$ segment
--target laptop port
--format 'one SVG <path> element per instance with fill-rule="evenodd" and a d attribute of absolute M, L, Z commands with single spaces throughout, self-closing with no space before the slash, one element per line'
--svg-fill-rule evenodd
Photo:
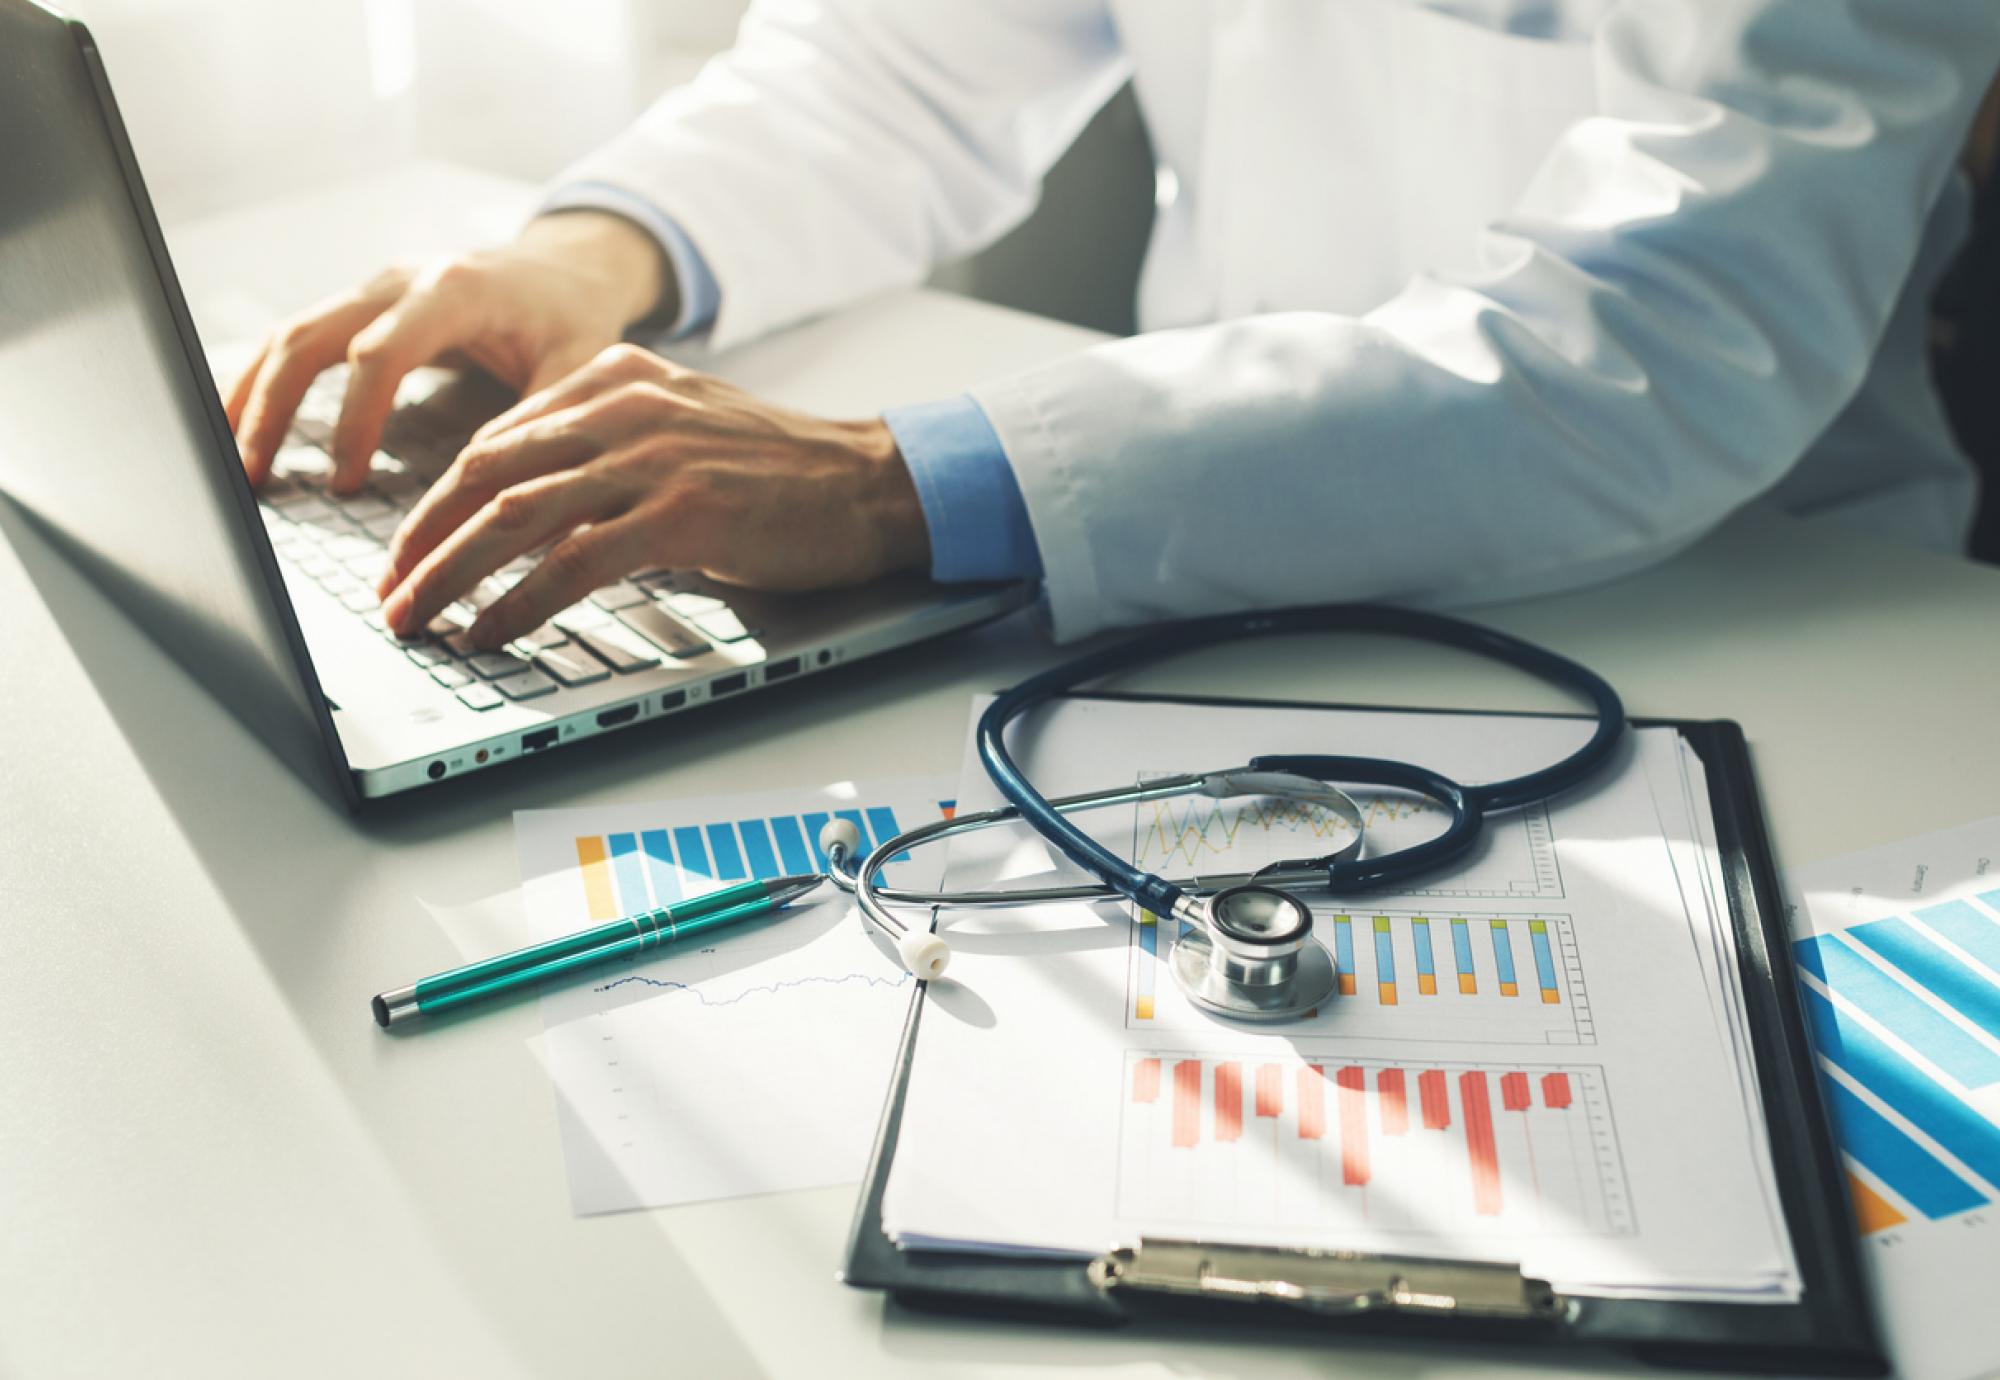
<path fill-rule="evenodd" d="M 687 692 L 683 690 L 673 690 L 662 695 L 660 701 L 660 708 L 663 712 L 675 710 L 684 706 L 687 700 Z"/>
<path fill-rule="evenodd" d="M 718 678 L 710 684 L 711 698 L 717 698 L 744 690 L 748 683 L 748 673 L 740 672 Z"/>
<path fill-rule="evenodd" d="M 553 725 L 524 735 L 521 741 L 521 750 L 526 753 L 542 750 L 554 745 L 559 738 L 559 729 Z"/>
<path fill-rule="evenodd" d="M 634 703 L 600 712 L 596 717 L 597 724 L 601 727 L 607 728 L 629 723 L 637 717 L 640 705 Z"/>
<path fill-rule="evenodd" d="M 801 658 L 794 656 L 771 662 L 765 668 L 764 680 L 768 683 L 791 677 L 799 673 L 801 669 Z"/>

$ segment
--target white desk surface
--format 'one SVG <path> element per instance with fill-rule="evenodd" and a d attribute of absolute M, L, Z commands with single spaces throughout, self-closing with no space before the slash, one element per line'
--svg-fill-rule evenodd
<path fill-rule="evenodd" d="M 0 1372 L 25 1376 L 226 1375 L 1153 1376 L 1502 1373 L 1473 1351 L 1145 1339 L 922 1317 L 834 1282 L 853 1195 L 836 1189 L 582 1220 L 572 1218 L 532 1003 L 407 1039 L 385 1037 L 367 1016 L 368 994 L 458 960 L 426 906 L 457 904 L 513 886 L 513 809 L 754 789 L 956 767 L 969 698 L 1051 657 L 1025 618 L 458 784 L 352 820 L 332 814 L 19 519 L 0 507 L 0 601 L 9 635 L 0 717 L 8 726 L 0 846 Z M 1586 592 L 1485 610 L 1491 622 L 1585 660 L 1615 681 L 1634 713 L 1737 718 L 1750 736 L 1782 858 L 1798 862 L 2000 811 L 2000 572 L 1772 520 L 1736 522 L 1666 568 Z M 521 189 L 449 169 L 424 168 L 188 229 L 172 238 L 199 315 L 210 332 L 243 333 L 394 256 L 506 231 L 523 204 Z M 726 372 L 794 401 L 851 413 L 937 392 L 1074 346 L 1084 333 L 932 293 L 877 302 L 742 352 Z M 1504 706 L 1543 703 L 1489 670 L 1406 647 L 1299 643 L 1263 649 L 1257 692 L 1308 697 Z M 1191 661 L 1147 678 L 1154 688 L 1242 690 L 1220 663 Z"/>

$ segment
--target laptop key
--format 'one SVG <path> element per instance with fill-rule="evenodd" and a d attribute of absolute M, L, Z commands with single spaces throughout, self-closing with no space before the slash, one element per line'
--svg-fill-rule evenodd
<path fill-rule="evenodd" d="M 404 519 L 404 514 L 394 510 L 388 510 L 380 515 L 363 521 L 362 528 L 368 535 L 381 541 L 387 541 L 400 527 Z"/>
<path fill-rule="evenodd" d="M 589 602 L 601 609 L 613 612 L 646 603 L 648 597 L 645 592 L 630 584 L 622 582 L 596 590 L 589 597 Z"/>
<path fill-rule="evenodd" d="M 727 609 L 727 603 L 711 596 L 694 593 L 674 593 L 662 597 L 661 601 L 677 614 L 692 618 Z"/>
<path fill-rule="evenodd" d="M 687 625 L 656 605 L 647 603 L 618 611 L 616 618 L 676 659 L 688 659 L 710 651 L 710 643 Z"/>
<path fill-rule="evenodd" d="M 573 640 L 621 674 L 647 669 L 658 665 L 659 659 L 641 639 L 619 627 L 612 625 L 592 630 L 572 629 Z"/>
<path fill-rule="evenodd" d="M 594 683 L 609 678 L 610 670 L 580 647 L 566 643 L 560 646 L 538 649 L 534 654 L 537 665 L 564 686 L 576 686 Z"/>
<path fill-rule="evenodd" d="M 534 651 L 560 646 L 568 640 L 568 635 L 552 623 L 546 623 L 517 640 L 520 645 Z"/>
<path fill-rule="evenodd" d="M 360 496 L 334 500 L 340 511 L 352 521 L 365 525 L 369 521 L 390 514 L 392 510 L 388 504 L 364 491 Z"/>
<path fill-rule="evenodd" d="M 474 677 L 455 663 L 447 661 L 430 667 L 430 675 L 439 684 L 450 689 L 457 689 L 474 683 Z"/>
<path fill-rule="evenodd" d="M 443 647 L 427 642 L 404 647 L 407 657 L 419 666 L 430 667 L 452 663 L 453 659 L 451 653 Z"/>
<path fill-rule="evenodd" d="M 492 686 L 481 683 L 474 683 L 457 690 L 457 698 L 469 708 L 482 711 L 492 709 L 504 703 L 504 699 Z"/>
<path fill-rule="evenodd" d="M 498 689 L 507 697 L 516 701 L 530 699 L 554 692 L 557 687 L 557 682 L 539 670 L 531 668 L 524 674 L 512 676 L 497 682 Z"/>
<path fill-rule="evenodd" d="M 378 583 L 388 567 L 388 558 L 385 552 L 377 550 L 362 556 L 347 559 L 343 564 L 350 574 L 362 581 L 372 590 Z"/>
<path fill-rule="evenodd" d="M 343 607 L 354 613 L 366 613 L 379 607 L 379 602 L 372 590 L 365 587 L 357 587 L 339 596 L 339 600 Z"/>
<path fill-rule="evenodd" d="M 521 674 L 531 670 L 531 663 L 505 651 L 480 653 L 470 656 L 466 662 L 467 666 L 482 679 L 499 680 Z"/>
<path fill-rule="evenodd" d="M 590 630 L 604 627 L 612 622 L 611 615 L 586 602 L 579 602 L 553 616 L 550 621 L 559 628 L 571 631 Z"/>
<path fill-rule="evenodd" d="M 748 639 L 752 634 L 733 611 L 725 608 L 690 620 L 698 630 L 716 642 L 731 643 Z"/>

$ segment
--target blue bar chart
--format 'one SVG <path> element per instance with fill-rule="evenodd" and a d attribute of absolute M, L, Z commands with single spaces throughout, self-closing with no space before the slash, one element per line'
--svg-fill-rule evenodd
<path fill-rule="evenodd" d="M 865 851 L 903 831 L 892 806 L 879 805 L 836 810 L 575 837 L 577 874 L 591 919 L 606 920 L 663 906 L 746 879 L 765 879 L 824 870 L 826 860 L 817 843 L 820 830 L 834 817 L 847 820 L 859 830 Z M 949 811 L 952 802 L 940 801 L 940 812 Z"/>
<path fill-rule="evenodd" d="M 1794 949 L 1831 1110 L 1850 1168 L 1850 1185 L 1864 1232 L 1888 1231 L 1914 1218 L 1941 1221 L 2000 1201 L 2000 891 L 1923 906 L 1796 941 Z"/>
<path fill-rule="evenodd" d="M 1388 912 L 1315 912 L 1316 930 L 1336 968 L 1336 994 L 1313 1019 L 1345 1037 L 1448 1040 L 1501 1038 L 1555 1044 L 1593 1044 L 1596 1038 L 1584 974 L 1570 916 L 1559 913 L 1510 916 Z M 1198 1028 L 1203 1019 L 1184 1004 L 1163 974 L 1163 953 L 1183 932 L 1182 924 L 1140 913 L 1131 924 L 1127 1024 L 1133 1028 L 1164 1029 Z M 1438 969 L 1441 954 L 1453 969 L 1453 979 L 1440 984 Z M 1436 937 L 1449 933 L 1449 952 L 1440 950 Z"/>

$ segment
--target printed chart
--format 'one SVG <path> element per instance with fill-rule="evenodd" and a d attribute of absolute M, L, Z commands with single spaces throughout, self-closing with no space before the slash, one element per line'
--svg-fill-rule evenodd
<path fill-rule="evenodd" d="M 1259 797 L 1216 801 L 1201 796 L 1139 802 L 1135 809 L 1132 855 L 1137 865 L 1169 874 L 1251 871 L 1279 860 L 1330 853 L 1352 838 L 1352 826 L 1318 805 Z M 1420 896 L 1552 899 L 1564 896 L 1548 813 L 1540 804 L 1493 817 L 1468 861 L 1453 865 L 1448 886 L 1411 892 Z M 1418 796 L 1357 794 L 1369 853 L 1391 852 L 1437 835 L 1446 825 L 1443 809 Z"/>
<path fill-rule="evenodd" d="M 1315 933 L 1333 954 L 1338 975 L 1338 993 L 1317 1018 L 1342 1037 L 1574 1044 L 1595 1042 L 1588 995 L 1570 917 L 1566 914 L 1496 915 L 1315 910 Z M 1186 926 L 1141 911 L 1132 922 L 1126 1011 L 1128 1028 L 1199 1029 L 1206 1019 L 1161 987 L 1173 987 L 1162 957 Z"/>
<path fill-rule="evenodd" d="M 914 981 L 861 923 L 844 892 L 826 886 L 780 913 L 660 948 L 633 963 L 610 965 L 587 981 L 552 985 L 542 995 L 546 1058 L 558 1090 L 557 1108 L 575 1211 L 596 1213 L 854 1181 L 862 1171 Z M 740 880 L 818 871 L 817 835 L 831 817 L 852 821 L 869 846 L 950 805 L 951 778 L 922 778 L 693 801 L 618 804 L 517 815 L 527 917 L 543 936 L 673 903 Z M 891 863 L 887 876 L 928 882 L 942 859 L 937 855 Z"/>
<path fill-rule="evenodd" d="M 1187 1052 L 1132 1052 L 1125 1055 L 1118 1197 L 1120 1215 L 1134 1220 L 1343 1226 L 1456 1235 L 1613 1235 L 1631 1231 L 1633 1222 L 1602 1072 L 1595 1066 L 1523 1064 L 1411 1064 L 1360 1059 L 1279 1062 Z"/>
<path fill-rule="evenodd" d="M 1938 1221 L 1976 1212 L 2000 1199 L 2000 890 L 1993 890 L 1795 941 L 1795 951 L 1831 1109 L 1850 1168 L 1850 1186 L 1864 1233 L 1885 1232 L 1915 1220 Z"/>

